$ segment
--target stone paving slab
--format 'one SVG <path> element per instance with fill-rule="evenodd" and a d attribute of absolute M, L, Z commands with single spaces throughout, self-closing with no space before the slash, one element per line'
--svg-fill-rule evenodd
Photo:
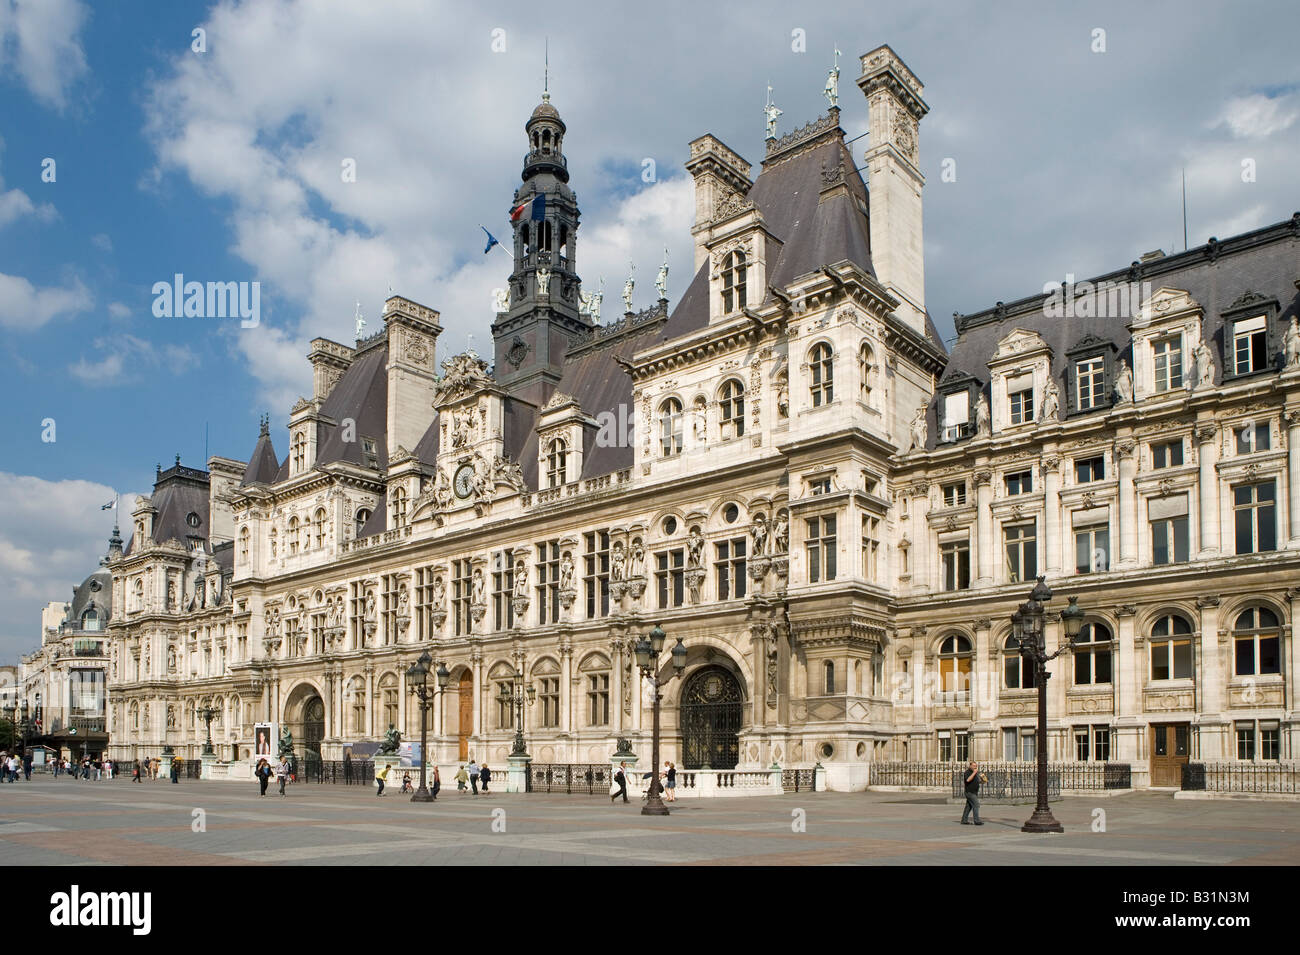
<path fill-rule="evenodd" d="M 36 780 L 0 786 L 0 859 L 7 865 L 628 865 L 1064 865 L 1107 866 L 1300 865 L 1300 811 L 1267 803 L 1184 801 L 1165 793 L 1138 792 L 1111 798 L 1068 797 L 1053 803 L 1053 811 L 1068 831 L 1062 835 L 1030 835 L 1018 829 L 1033 807 L 986 805 L 983 828 L 959 826 L 960 809 L 924 793 L 810 793 L 677 803 L 668 817 L 641 817 L 639 803 L 613 805 L 603 796 L 493 793 L 476 797 L 445 793 L 433 804 L 415 803 L 393 791 L 380 798 L 368 787 L 308 784 L 291 785 L 288 796 L 258 796 L 255 786 L 187 780 L 180 784 Z M 205 831 L 194 832 L 195 809 L 200 809 Z M 1092 831 L 1103 815 L 1105 831 Z"/>

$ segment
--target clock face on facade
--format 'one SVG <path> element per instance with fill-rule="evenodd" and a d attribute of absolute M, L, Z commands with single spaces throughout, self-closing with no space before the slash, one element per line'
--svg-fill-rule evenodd
<path fill-rule="evenodd" d="M 471 464 L 464 464 L 456 472 L 454 480 L 454 490 L 458 497 L 463 498 L 467 498 L 470 494 L 472 490 L 473 468 Z"/>

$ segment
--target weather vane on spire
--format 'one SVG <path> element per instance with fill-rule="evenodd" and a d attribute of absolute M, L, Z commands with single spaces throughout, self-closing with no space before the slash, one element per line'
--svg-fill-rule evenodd
<path fill-rule="evenodd" d="M 544 37 L 544 85 L 543 100 L 549 103 L 549 37 Z"/>
<path fill-rule="evenodd" d="M 767 102 L 764 110 L 767 124 L 767 131 L 766 138 L 772 140 L 776 138 L 776 124 L 777 118 L 783 112 L 775 106 L 771 99 L 772 87 L 769 82 L 767 86 Z"/>
<path fill-rule="evenodd" d="M 823 92 L 833 110 L 838 108 L 838 86 L 839 78 L 838 57 L 842 54 L 836 47 L 834 50 L 834 61 L 832 69 L 828 73 L 828 78 L 825 86 Z"/>

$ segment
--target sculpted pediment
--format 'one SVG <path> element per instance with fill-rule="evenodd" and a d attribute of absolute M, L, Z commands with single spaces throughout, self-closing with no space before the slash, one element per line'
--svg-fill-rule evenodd
<path fill-rule="evenodd" d="M 999 360 L 1020 358 L 1038 351 L 1049 351 L 1048 346 L 1044 339 L 1035 331 L 1017 328 L 998 342 L 996 350 L 990 364 Z"/>
<path fill-rule="evenodd" d="M 1131 326 L 1135 328 L 1142 327 L 1168 319 L 1182 317 L 1193 312 L 1199 314 L 1203 307 L 1185 290 L 1168 287 L 1162 287 L 1154 292 L 1151 296 L 1140 304 L 1137 315 Z"/>

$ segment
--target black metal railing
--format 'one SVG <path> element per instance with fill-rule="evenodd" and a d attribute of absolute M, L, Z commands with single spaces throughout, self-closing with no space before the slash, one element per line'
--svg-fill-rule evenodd
<path fill-rule="evenodd" d="M 1182 767 L 1181 789 L 1189 791 L 1293 794 L 1300 794 L 1300 764 L 1268 763 L 1242 762 L 1188 763 Z"/>
<path fill-rule="evenodd" d="M 327 783 L 351 785 L 368 785 L 373 783 L 375 770 L 373 760 L 299 760 L 296 769 L 297 780 L 301 782 Z"/>
<path fill-rule="evenodd" d="M 784 792 L 789 793 L 809 792 L 815 790 L 815 769 L 782 769 L 782 784 Z"/>
<path fill-rule="evenodd" d="M 952 762 L 877 762 L 870 766 L 869 786 L 899 786 L 950 790 L 955 797 L 963 794 L 967 764 Z M 1086 762 L 1061 763 L 1048 763 L 1048 794 L 1058 796 L 1063 792 L 1119 790 L 1131 788 L 1131 765 L 1120 763 Z M 1037 765 L 1031 761 L 1018 762 L 985 762 L 980 764 L 980 771 L 988 777 L 981 785 L 980 796 L 989 799 L 1009 799 L 1034 798 L 1037 792 Z"/>
<path fill-rule="evenodd" d="M 608 795 L 613 784 L 610 764 L 547 764 L 531 763 L 527 777 L 527 791 L 540 793 L 595 794 Z M 632 780 L 628 781 L 629 792 L 633 791 Z"/>
<path fill-rule="evenodd" d="M 185 771 L 184 775 L 186 779 L 201 779 L 201 768 L 202 764 L 201 760 L 185 760 Z"/>

